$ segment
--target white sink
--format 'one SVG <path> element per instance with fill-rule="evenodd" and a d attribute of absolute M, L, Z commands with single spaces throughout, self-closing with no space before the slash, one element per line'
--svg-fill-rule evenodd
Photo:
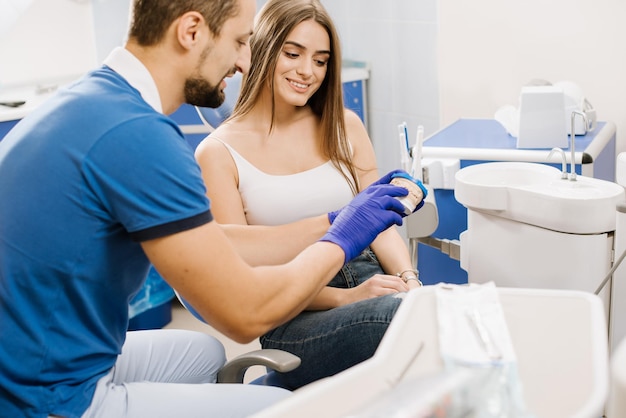
<path fill-rule="evenodd" d="M 561 171 L 551 166 L 537 163 L 511 162 L 493 162 L 473 165 L 462 169 L 455 174 L 455 199 L 469 209 L 488 213 L 509 219 L 561 232 L 584 234 L 604 233 L 615 230 L 616 204 L 624 199 L 624 188 L 618 184 L 598 179 L 578 175 L 575 182 L 561 178 Z"/>

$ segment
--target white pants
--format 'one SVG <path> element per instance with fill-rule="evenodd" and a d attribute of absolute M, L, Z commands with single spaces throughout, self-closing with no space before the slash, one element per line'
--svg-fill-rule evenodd
<path fill-rule="evenodd" d="M 91 405 L 83 416 L 88 417 L 142 418 L 147 417 L 244 417 L 255 413 L 290 395 L 289 391 L 273 387 L 242 384 L 215 384 L 217 373 L 226 361 L 223 345 L 216 339 L 203 333 L 181 330 L 151 330 L 129 332 L 121 354 L 111 372 L 99 380 Z"/>

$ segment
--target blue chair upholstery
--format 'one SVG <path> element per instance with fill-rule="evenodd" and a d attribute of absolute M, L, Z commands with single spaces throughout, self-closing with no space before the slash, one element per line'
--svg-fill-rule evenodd
<path fill-rule="evenodd" d="M 250 382 L 249 384 L 279 387 L 285 389 L 289 389 L 284 382 L 283 376 L 275 371 L 271 370 L 265 374 Z"/>

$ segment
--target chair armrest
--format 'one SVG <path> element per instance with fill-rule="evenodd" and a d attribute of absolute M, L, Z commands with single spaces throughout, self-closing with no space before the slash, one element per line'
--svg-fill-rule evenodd
<path fill-rule="evenodd" d="M 262 349 L 243 354 L 227 362 L 223 368 L 218 372 L 217 383 L 243 383 L 244 375 L 249 367 L 259 365 L 264 366 L 279 372 L 287 372 L 293 370 L 299 366 L 301 362 L 300 358 L 295 355 L 285 351 L 274 349 Z"/>

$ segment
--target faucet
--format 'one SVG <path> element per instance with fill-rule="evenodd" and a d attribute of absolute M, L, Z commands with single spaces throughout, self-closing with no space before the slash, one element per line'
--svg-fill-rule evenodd
<path fill-rule="evenodd" d="M 568 179 L 567 166 L 566 157 L 565 153 L 562 148 L 554 147 L 550 152 L 548 156 L 548 160 L 550 160 L 555 153 L 560 153 L 562 160 L 562 166 L 561 179 Z"/>
<path fill-rule="evenodd" d="M 588 123 L 587 118 L 584 112 L 576 111 L 577 110 L 571 112 L 571 120 L 570 143 L 571 159 L 570 168 L 570 172 L 569 181 L 576 181 L 575 164 L 575 121 L 576 115 L 580 115 L 583 119 L 585 130 L 584 134 L 586 134 Z"/>

